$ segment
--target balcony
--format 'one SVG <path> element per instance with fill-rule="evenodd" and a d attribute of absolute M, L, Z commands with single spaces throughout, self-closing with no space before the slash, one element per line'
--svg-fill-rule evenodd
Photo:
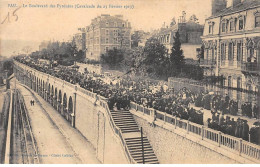
<path fill-rule="evenodd" d="M 215 67 L 216 63 L 216 61 L 214 60 L 200 59 L 200 66 L 202 67 L 206 67 L 210 68 Z"/>
<path fill-rule="evenodd" d="M 258 63 L 254 62 L 246 62 L 242 64 L 241 67 L 242 71 L 250 73 L 256 73 L 257 74 L 258 73 L 259 75 L 260 71 L 260 65 Z"/>

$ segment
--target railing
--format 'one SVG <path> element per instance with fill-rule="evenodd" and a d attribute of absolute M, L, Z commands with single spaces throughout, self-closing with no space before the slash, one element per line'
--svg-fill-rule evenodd
<path fill-rule="evenodd" d="M 114 131 L 119 137 L 124 148 L 124 150 L 130 163 L 136 164 L 137 163 L 132 157 L 125 141 L 122 135 L 121 129 L 118 127 L 116 125 L 113 119 L 112 120 L 112 116 L 110 110 L 106 101 L 107 101 L 107 99 L 101 96 L 98 96 L 99 100 L 100 100 L 100 104 L 106 111 L 110 121 L 109 121 L 111 126 Z"/>
<path fill-rule="evenodd" d="M 225 134 L 219 131 L 214 130 L 192 122 L 187 121 L 189 120 L 184 120 L 166 113 L 152 109 L 148 109 L 150 113 L 150 116 L 156 116 L 156 120 L 158 119 L 170 124 L 174 126 L 186 131 L 186 133 L 190 133 L 201 138 L 201 140 L 207 140 L 220 147 L 225 148 L 231 151 L 236 152 L 242 156 L 246 155 L 245 156 L 254 160 L 260 161 L 260 146 L 243 140 L 239 138 Z M 131 109 L 144 113 L 143 111 L 144 109 L 143 107 L 131 101 L 130 105 Z"/>

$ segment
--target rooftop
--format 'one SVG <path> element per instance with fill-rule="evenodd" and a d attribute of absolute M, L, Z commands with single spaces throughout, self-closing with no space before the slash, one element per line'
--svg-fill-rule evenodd
<path fill-rule="evenodd" d="M 214 15 L 211 16 L 207 19 L 210 19 L 223 16 L 229 15 L 233 13 L 237 13 L 238 12 L 243 11 L 254 8 L 259 7 L 260 7 L 260 0 L 244 0 L 244 1 L 233 7 L 231 6 L 218 12 Z"/>

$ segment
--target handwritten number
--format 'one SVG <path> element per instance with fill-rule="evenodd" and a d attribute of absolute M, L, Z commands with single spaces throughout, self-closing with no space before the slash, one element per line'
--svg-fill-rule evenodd
<path fill-rule="evenodd" d="M 9 17 L 9 13 L 8 11 L 7 17 L 5 19 L 1 24 L 4 24 L 7 19 L 9 23 L 10 21 Z"/>
<path fill-rule="evenodd" d="M 13 11 L 13 16 L 17 17 L 16 18 L 15 21 L 19 20 L 18 19 L 18 15 L 16 13 L 21 7 L 21 6 L 17 8 Z"/>
<path fill-rule="evenodd" d="M 12 12 L 12 16 L 17 18 L 14 19 L 16 20 L 14 21 L 17 21 L 19 17 L 18 16 L 16 13 L 21 7 L 21 6 L 17 8 Z M 3 22 L 0 23 L 3 24 L 4 24 L 7 20 L 9 24 L 10 22 L 10 14 L 9 11 L 6 17 L 3 21 Z"/>

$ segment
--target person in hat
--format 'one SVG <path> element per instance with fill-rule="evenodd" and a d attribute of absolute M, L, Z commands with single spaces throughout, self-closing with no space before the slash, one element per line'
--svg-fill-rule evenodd
<path fill-rule="evenodd" d="M 242 139 L 248 141 L 249 141 L 249 126 L 247 122 L 247 120 L 243 120 L 242 129 Z"/>

